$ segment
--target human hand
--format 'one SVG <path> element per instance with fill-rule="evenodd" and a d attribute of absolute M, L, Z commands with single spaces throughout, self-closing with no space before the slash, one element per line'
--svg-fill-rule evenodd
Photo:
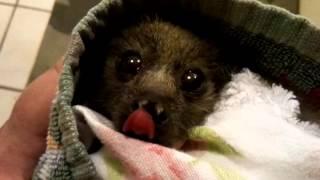
<path fill-rule="evenodd" d="M 62 68 L 62 61 L 60 61 L 52 68 L 43 74 L 30 84 L 23 92 L 16 103 L 9 119 L 0 130 L 0 179 L 16 180 L 25 179 L 30 179 L 40 156 L 44 152 L 46 145 L 46 139 L 49 117 L 50 108 L 57 89 L 59 73 Z"/>

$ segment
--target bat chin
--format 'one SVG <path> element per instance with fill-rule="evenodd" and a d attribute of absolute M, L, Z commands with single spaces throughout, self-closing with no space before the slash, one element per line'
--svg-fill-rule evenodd
<path fill-rule="evenodd" d="M 172 144 L 174 145 L 170 146 L 175 149 L 181 149 L 185 143 L 185 140 L 181 140 L 179 141 L 178 141 Z"/>

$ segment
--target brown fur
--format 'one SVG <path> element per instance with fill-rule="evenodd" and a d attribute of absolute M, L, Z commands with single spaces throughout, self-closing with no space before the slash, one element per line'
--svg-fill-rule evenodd
<path fill-rule="evenodd" d="M 96 79 L 100 79 L 95 86 L 94 91 L 90 91 L 90 97 L 83 103 L 108 117 L 114 122 L 119 131 L 129 114 L 135 110 L 133 104 L 142 100 L 148 100 L 155 103 L 163 108 L 166 115 L 166 119 L 163 124 L 157 124 L 156 129 L 156 135 L 154 142 L 168 146 L 172 146 L 175 142 L 185 139 L 187 130 L 194 126 L 202 124 L 205 120 L 205 116 L 213 110 L 213 106 L 217 99 L 217 92 L 229 78 L 229 75 L 224 73 L 224 69 L 219 63 L 219 59 L 223 58 L 219 49 L 213 44 L 198 38 L 190 32 L 172 24 L 158 20 L 146 20 L 140 24 L 129 28 L 124 31 L 118 36 L 112 39 L 106 47 L 103 58 L 102 75 Z M 120 62 L 122 54 L 129 50 L 133 50 L 137 52 L 141 55 L 143 62 L 143 68 L 136 76 L 128 76 L 117 71 L 117 64 Z M 197 68 L 201 70 L 205 77 L 204 83 L 200 89 L 195 92 L 186 92 L 181 89 L 181 77 L 185 71 L 192 68 Z"/>

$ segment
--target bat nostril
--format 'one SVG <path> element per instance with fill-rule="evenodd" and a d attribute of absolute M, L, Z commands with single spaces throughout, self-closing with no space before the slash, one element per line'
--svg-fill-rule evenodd
<path fill-rule="evenodd" d="M 161 125 L 165 123 L 167 119 L 167 115 L 163 110 L 161 113 L 157 114 L 157 115 L 154 121 L 157 122 L 155 123 Z"/>
<path fill-rule="evenodd" d="M 142 108 L 152 116 L 152 118 L 156 124 L 161 125 L 167 120 L 167 115 L 163 106 L 159 103 L 154 102 L 149 100 L 142 100 L 134 102 L 132 106 L 134 110 L 137 109 Z"/>
<path fill-rule="evenodd" d="M 139 108 L 139 103 L 135 101 L 135 102 L 132 103 L 131 107 L 134 111 L 135 110 Z"/>
<path fill-rule="evenodd" d="M 140 105 L 140 107 L 145 109 L 148 113 L 150 113 L 153 117 L 157 115 L 156 107 L 156 103 L 150 101 L 146 101 L 146 103 L 143 103 L 141 107 Z"/>

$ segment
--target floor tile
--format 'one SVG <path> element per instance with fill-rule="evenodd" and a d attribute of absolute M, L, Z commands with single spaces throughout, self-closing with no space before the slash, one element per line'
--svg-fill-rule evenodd
<path fill-rule="evenodd" d="M 7 27 L 11 14 L 13 10 L 13 7 L 9 6 L 0 5 L 0 44 L 3 37 L 4 33 Z"/>
<path fill-rule="evenodd" d="M 42 39 L 50 17 L 50 13 L 43 12 L 20 8 L 18 8 L 14 16 L 13 20 L 3 47 L 0 53 L 0 85 L 6 86 L 19 89 L 23 89 L 27 82 L 30 73 L 35 62 Z"/>
<path fill-rule="evenodd" d="M 27 6 L 30 7 L 43 9 L 51 11 L 53 7 L 55 0 L 20 0 L 19 3 L 19 5 Z"/>
<path fill-rule="evenodd" d="M 20 93 L 6 90 L 2 89 L 0 89 L 0 100 L 1 98 L 0 105 L 0 128 L 9 117 L 14 104 L 18 97 L 19 97 Z"/>
<path fill-rule="evenodd" d="M 0 0 L 0 3 L 15 4 L 16 2 L 16 0 Z"/>

